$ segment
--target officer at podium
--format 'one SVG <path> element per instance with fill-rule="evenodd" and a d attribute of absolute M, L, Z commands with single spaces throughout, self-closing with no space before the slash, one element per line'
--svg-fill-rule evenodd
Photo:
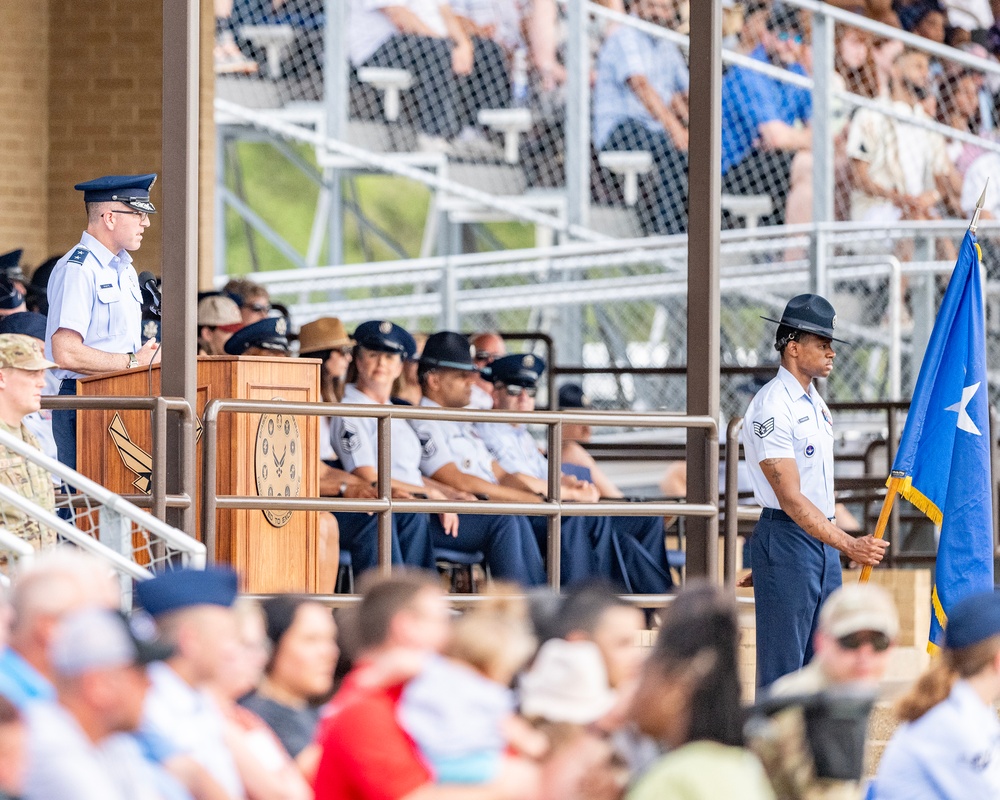
<path fill-rule="evenodd" d="M 60 381 L 59 395 L 76 395 L 76 379 L 86 376 L 148 365 L 157 355 L 157 341 L 141 342 L 141 290 L 130 252 L 138 250 L 155 209 L 150 201 L 149 191 L 156 178 L 155 174 L 128 176 L 108 176 L 78 184 L 73 188 L 84 193 L 87 227 L 79 243 L 56 263 L 48 285 L 49 309 L 45 339 L 46 357 L 60 365 L 54 374 Z M 61 461 L 74 469 L 76 464 L 76 411 L 58 411 L 53 413 L 53 431 Z"/>

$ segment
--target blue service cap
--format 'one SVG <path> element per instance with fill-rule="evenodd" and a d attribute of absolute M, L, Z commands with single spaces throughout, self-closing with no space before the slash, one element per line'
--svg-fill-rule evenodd
<path fill-rule="evenodd" d="M 224 349 L 227 354 L 239 356 L 246 352 L 249 348 L 254 347 L 286 353 L 289 351 L 288 330 L 287 320 L 283 317 L 269 317 L 246 326 L 236 332 L 225 342 Z"/>
<path fill-rule="evenodd" d="M 414 339 L 404 328 L 386 320 L 372 320 L 360 324 L 355 331 L 353 337 L 357 345 L 371 351 L 395 353 L 400 355 L 402 359 L 411 359 L 416 351 L 416 343 Z"/>
<path fill-rule="evenodd" d="M 6 275 L 0 273 L 0 310 L 10 310 L 20 307 L 24 302 L 24 295 L 17 288 L 12 280 Z"/>
<path fill-rule="evenodd" d="M 530 354 L 516 354 L 504 356 L 494 360 L 490 366 L 491 373 L 489 377 L 493 382 L 508 385 L 516 385 L 524 387 L 534 387 L 545 369 L 544 359 Z"/>
<path fill-rule="evenodd" d="M 12 280 L 26 283 L 27 279 L 20 265 L 23 249 L 19 248 L 0 255 L 0 272 Z"/>
<path fill-rule="evenodd" d="M 46 317 L 39 313 L 24 311 L 0 317 L 0 334 L 23 334 L 44 341 L 46 328 Z"/>
<path fill-rule="evenodd" d="M 474 362 L 475 348 L 470 343 L 467 337 L 459 333 L 450 331 L 441 331 L 430 336 L 427 340 L 419 360 L 420 371 L 424 372 L 439 368 L 475 372 L 479 371 Z"/>
<path fill-rule="evenodd" d="M 837 322 L 837 316 L 831 303 L 821 296 L 814 294 L 803 294 L 792 298 L 786 305 L 780 320 L 764 317 L 760 318 L 797 330 L 848 344 L 848 342 L 837 338 L 833 335 Z"/>
<path fill-rule="evenodd" d="M 562 385 L 558 392 L 559 408 L 590 408 L 591 404 L 584 392 L 581 385 L 573 383 Z"/>
<path fill-rule="evenodd" d="M 954 605 L 949 613 L 945 631 L 945 646 L 952 650 L 965 648 L 1000 634 L 1000 593 L 989 591 L 975 594 L 965 598 Z"/>
<path fill-rule="evenodd" d="M 79 191 L 84 191 L 84 203 L 118 201 L 136 210 L 148 213 L 156 213 L 155 207 L 151 204 L 149 191 L 158 176 L 154 173 L 149 174 L 125 176 L 106 176 L 85 182 L 76 184 L 74 188 Z"/>
<path fill-rule="evenodd" d="M 211 605 L 231 607 L 236 598 L 238 581 L 236 572 L 227 567 L 211 567 L 204 570 L 182 569 L 164 572 L 149 580 L 138 583 L 135 590 L 136 602 L 153 617 L 197 605 Z"/>

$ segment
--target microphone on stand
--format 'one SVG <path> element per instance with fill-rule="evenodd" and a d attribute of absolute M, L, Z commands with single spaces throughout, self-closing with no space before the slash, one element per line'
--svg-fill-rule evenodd
<path fill-rule="evenodd" d="M 158 283 L 158 279 L 149 271 L 144 271 L 138 275 L 139 284 L 143 294 L 143 317 L 149 316 L 157 319 L 161 319 L 161 306 L 162 298 Z"/>

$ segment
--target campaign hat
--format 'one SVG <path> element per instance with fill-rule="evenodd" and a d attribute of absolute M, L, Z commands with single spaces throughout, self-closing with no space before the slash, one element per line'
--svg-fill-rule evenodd
<path fill-rule="evenodd" d="M 289 348 L 287 320 L 283 317 L 269 317 L 241 328 L 230 337 L 224 345 L 225 352 L 230 355 L 240 356 L 252 347 L 256 347 L 288 353 Z"/>
<path fill-rule="evenodd" d="M 158 176 L 154 173 L 138 175 L 111 175 L 76 184 L 73 189 L 84 192 L 84 203 L 118 201 L 133 209 L 150 214 L 157 212 L 150 200 L 150 189 Z"/>
<path fill-rule="evenodd" d="M 535 387 L 540 376 L 544 373 L 546 365 L 543 359 L 530 353 L 503 356 L 493 361 L 490 365 L 490 380 L 495 383 L 499 383 L 507 385 L 516 385 L 524 387 Z"/>
<path fill-rule="evenodd" d="M 149 580 L 140 582 L 136 585 L 135 592 L 136 602 L 148 613 L 154 617 L 167 613 L 199 605 L 232 606 L 237 595 L 237 573 L 228 567 L 212 567 L 204 570 L 181 569 L 164 572 Z"/>
<path fill-rule="evenodd" d="M 416 352 L 416 343 L 413 337 L 402 327 L 386 320 L 370 320 L 359 325 L 354 332 L 354 339 L 359 346 L 370 351 L 395 353 L 405 360 L 411 360 Z"/>
<path fill-rule="evenodd" d="M 777 320 L 767 317 L 760 318 L 800 331 L 847 344 L 847 341 L 834 337 L 834 332 L 837 322 L 837 316 L 834 308 L 828 300 L 816 294 L 801 294 L 788 301 L 781 318 Z"/>
<path fill-rule="evenodd" d="M 11 368 L 29 370 L 37 370 L 57 367 L 57 364 L 45 358 L 42 348 L 42 343 L 36 338 L 22 334 L 7 333 L 0 335 L 0 368 Z"/>
<path fill-rule="evenodd" d="M 353 339 L 348 335 L 342 321 L 335 317 L 324 317 L 302 325 L 300 329 L 298 336 L 300 354 L 318 353 L 337 349 L 355 344 Z"/>
<path fill-rule="evenodd" d="M 440 331 L 430 336 L 425 343 L 419 362 L 421 373 L 440 368 L 474 372 L 479 371 L 474 362 L 475 349 L 466 336 L 452 331 Z"/>

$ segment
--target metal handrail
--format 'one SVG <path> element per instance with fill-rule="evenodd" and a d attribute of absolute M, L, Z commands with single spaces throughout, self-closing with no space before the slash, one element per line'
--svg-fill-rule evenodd
<path fill-rule="evenodd" d="M 35 549 L 25 541 L 5 528 L 0 527 L 0 550 L 4 550 L 15 554 L 21 564 L 29 563 L 35 557 Z"/>
<path fill-rule="evenodd" d="M 127 501 L 119 495 L 14 437 L 5 431 L 0 430 L 0 444 L 46 470 L 77 490 L 97 500 L 105 507 L 155 534 L 175 549 L 189 554 L 191 565 L 196 568 L 204 568 L 206 547 L 192 537 L 160 520 L 148 512 Z M 82 539 L 100 544 L 63 520 L 0 484 L 0 498 L 32 517 L 43 522 L 79 545 Z M 134 567 L 138 566 L 116 554 L 115 564 L 121 566 L 117 558 Z M 140 575 L 129 567 L 130 574 Z M 142 577 L 148 577 L 148 571 L 144 570 Z"/>
<path fill-rule="evenodd" d="M 190 535 L 195 531 L 195 513 L 194 498 L 196 486 L 194 443 L 194 415 L 189 403 L 184 398 L 120 396 L 81 396 L 60 395 L 42 397 L 42 408 L 52 410 L 147 410 L 152 413 L 151 428 L 153 465 L 150 495 L 122 495 L 135 506 L 150 505 L 152 514 L 161 520 L 165 518 L 167 508 L 181 508 L 181 528 Z M 167 413 L 177 413 L 180 418 L 180 493 L 170 495 L 166 489 L 167 453 Z M 79 485 L 74 479 L 70 484 Z"/>
<path fill-rule="evenodd" d="M 559 590 L 561 567 L 561 516 L 625 516 L 676 515 L 708 518 L 710 546 L 714 548 L 718 535 L 718 503 L 631 503 L 627 502 L 565 503 L 561 501 L 561 453 L 563 423 L 667 428 L 700 429 L 707 431 L 707 445 L 718 447 L 717 420 L 707 416 L 621 412 L 520 412 L 383 405 L 361 405 L 216 399 L 209 402 L 204 409 L 202 530 L 209 557 L 213 561 L 217 550 L 216 511 L 221 508 L 282 509 L 366 512 L 378 515 L 378 569 L 384 573 L 391 570 L 391 513 L 430 513 L 453 512 L 472 514 L 508 513 L 547 517 L 548 531 L 547 557 L 549 585 Z M 375 418 L 377 422 L 377 500 L 298 498 L 246 498 L 217 495 L 218 416 L 222 413 L 271 413 L 278 406 L 284 414 L 297 415 Z M 548 498 L 539 504 L 492 501 L 404 501 L 391 498 L 391 420 L 405 419 L 546 425 L 548 449 Z"/>

